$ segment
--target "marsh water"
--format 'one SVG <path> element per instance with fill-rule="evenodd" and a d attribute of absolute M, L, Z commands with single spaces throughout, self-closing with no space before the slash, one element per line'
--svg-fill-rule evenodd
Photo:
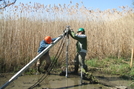
<path fill-rule="evenodd" d="M 99 83 L 97 84 L 90 84 L 88 80 L 82 80 L 82 84 L 83 83 L 81 86 L 80 76 L 78 75 L 68 75 L 68 77 L 62 76 L 57 75 L 59 74 L 51 74 L 47 76 L 48 77 L 44 79 L 39 85 L 39 86 L 34 87 L 33 89 L 134 89 L 128 85 L 133 84 L 133 80 L 121 78 L 119 76 L 115 75 L 108 75 L 100 73 L 93 73 L 93 75 L 94 75 L 97 80 L 98 78 Z M 39 78 L 44 74 L 39 74 L 41 75 L 26 75 L 20 76 L 6 87 L 5 89 L 27 89 L 31 86 L 36 82 L 40 79 Z M 0 74 L 0 87 L 8 81 L 13 75 L 14 74 Z"/>

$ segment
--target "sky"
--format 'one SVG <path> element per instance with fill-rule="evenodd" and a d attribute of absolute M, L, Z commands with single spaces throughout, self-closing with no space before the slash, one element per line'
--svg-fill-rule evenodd
<path fill-rule="evenodd" d="M 24 3 L 32 2 L 33 4 L 35 2 L 40 3 L 46 5 L 50 5 L 48 4 L 55 5 L 53 4 L 57 5 L 61 4 L 62 5 L 66 4 L 67 6 L 70 2 L 71 1 L 72 1 L 72 6 L 74 4 L 75 5 L 77 3 L 81 5 L 82 5 L 81 2 L 83 2 L 83 4 L 86 8 L 97 9 L 103 10 L 112 9 L 117 9 L 118 11 L 119 7 L 120 6 L 124 6 L 133 7 L 134 9 L 133 1 L 134 3 L 134 0 L 21 0 L 17 0 L 16 3 L 17 4 L 21 2 Z"/>

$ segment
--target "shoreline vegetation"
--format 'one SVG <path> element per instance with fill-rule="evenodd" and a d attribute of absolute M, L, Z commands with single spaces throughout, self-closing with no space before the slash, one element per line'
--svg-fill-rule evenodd
<path fill-rule="evenodd" d="M 126 6 L 120 6 L 121 12 L 115 9 L 111 9 L 103 11 L 96 9 L 94 10 L 89 8 L 85 8 L 82 3 L 80 4 L 76 3 L 76 5 L 71 5 L 71 1 L 69 5 L 64 4 L 56 6 L 49 5 L 45 6 L 42 4 L 30 2 L 26 4 L 21 3 L 17 6 L 12 6 L 8 8 L 4 9 L 0 12 L 0 28 L 1 26 L 0 33 L 0 72 L 2 73 L 11 72 L 15 72 L 19 70 L 24 66 L 37 55 L 37 50 L 39 46 L 39 42 L 46 36 L 48 35 L 52 37 L 57 37 L 62 34 L 64 29 L 66 25 L 70 25 L 74 31 L 81 27 L 85 28 L 88 39 L 88 52 L 86 58 L 86 62 L 89 66 L 89 70 L 100 70 L 106 73 L 114 74 L 118 74 L 122 76 L 126 76 L 133 77 L 134 75 L 134 69 L 129 66 L 131 55 L 131 50 L 134 46 L 134 9 Z M 75 41 L 70 38 L 69 53 L 69 58 L 70 62 L 74 57 L 75 49 Z M 54 46 L 50 51 L 51 56 L 54 56 L 58 49 L 57 48 L 59 43 Z M 60 57 L 58 61 L 61 65 L 64 59 L 65 55 L 63 52 Z M 36 67 L 32 66 L 32 70 L 29 70 L 34 72 Z"/>

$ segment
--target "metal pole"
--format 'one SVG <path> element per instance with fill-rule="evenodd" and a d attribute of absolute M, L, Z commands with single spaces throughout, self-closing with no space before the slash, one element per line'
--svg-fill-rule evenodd
<path fill-rule="evenodd" d="M 83 71 L 82 73 L 83 69 L 83 66 L 81 66 L 81 75 L 80 79 L 81 77 L 80 82 L 81 86 L 82 85 L 83 75 Z"/>
<path fill-rule="evenodd" d="M 42 56 L 52 47 L 61 39 L 64 37 L 65 33 L 60 36 L 52 43 L 45 49 L 33 59 L 19 71 L 12 77 L 11 78 L 10 80 L 5 83 L 1 88 L 0 86 L 0 89 L 4 89 L 6 87 L 13 81 L 16 79 L 18 78 L 16 77 L 18 77 L 26 70 L 34 63 Z"/>
<path fill-rule="evenodd" d="M 66 49 L 66 75 L 64 76 L 68 77 L 68 53 L 69 41 L 69 35 L 67 31 L 66 36 L 67 40 Z M 66 29 L 68 32 L 70 28 L 70 27 L 69 25 Z"/>

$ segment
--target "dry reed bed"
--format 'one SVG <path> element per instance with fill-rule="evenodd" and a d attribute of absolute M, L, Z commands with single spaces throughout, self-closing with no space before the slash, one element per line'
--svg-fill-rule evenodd
<path fill-rule="evenodd" d="M 27 4 L 19 3 L 21 4 L 17 6 L 13 6 L 2 11 L 1 10 L 0 28 L 1 26 L 0 33 L 0 70 L 3 71 L 10 71 L 12 70 L 23 66 L 36 56 L 38 47 L 39 47 L 39 43 L 45 36 L 49 35 L 53 37 L 56 37 L 63 33 L 63 31 L 66 25 L 70 25 L 74 30 L 74 31 L 78 31 L 76 30 L 81 27 L 85 28 L 86 32 L 86 34 L 88 37 L 88 52 L 86 58 L 88 60 L 92 58 L 99 58 L 101 59 L 105 57 L 112 57 L 110 56 L 119 57 L 125 57 L 129 58 L 130 57 L 131 49 L 134 45 L 134 20 L 133 22 L 134 16 L 133 9 L 128 7 L 121 7 L 122 11 L 118 11 L 115 9 L 102 11 L 98 10 L 99 9 L 95 10 L 88 9 L 83 6 L 80 7 L 78 3 L 77 2 L 75 6 L 71 5 L 71 1 L 69 5 L 64 4 L 63 6 L 59 4 L 59 6 L 50 6 L 52 5 L 45 6 L 41 4 L 37 3 L 32 4 L 31 2 Z M 74 58 L 75 52 L 76 51 L 75 47 L 75 43 L 76 41 L 70 38 L 69 55 L 70 60 Z M 58 45 L 57 43 L 50 51 L 52 57 L 53 56 L 54 56 L 57 51 Z M 66 59 L 65 58 L 65 53 L 62 53 L 61 61 Z"/>

